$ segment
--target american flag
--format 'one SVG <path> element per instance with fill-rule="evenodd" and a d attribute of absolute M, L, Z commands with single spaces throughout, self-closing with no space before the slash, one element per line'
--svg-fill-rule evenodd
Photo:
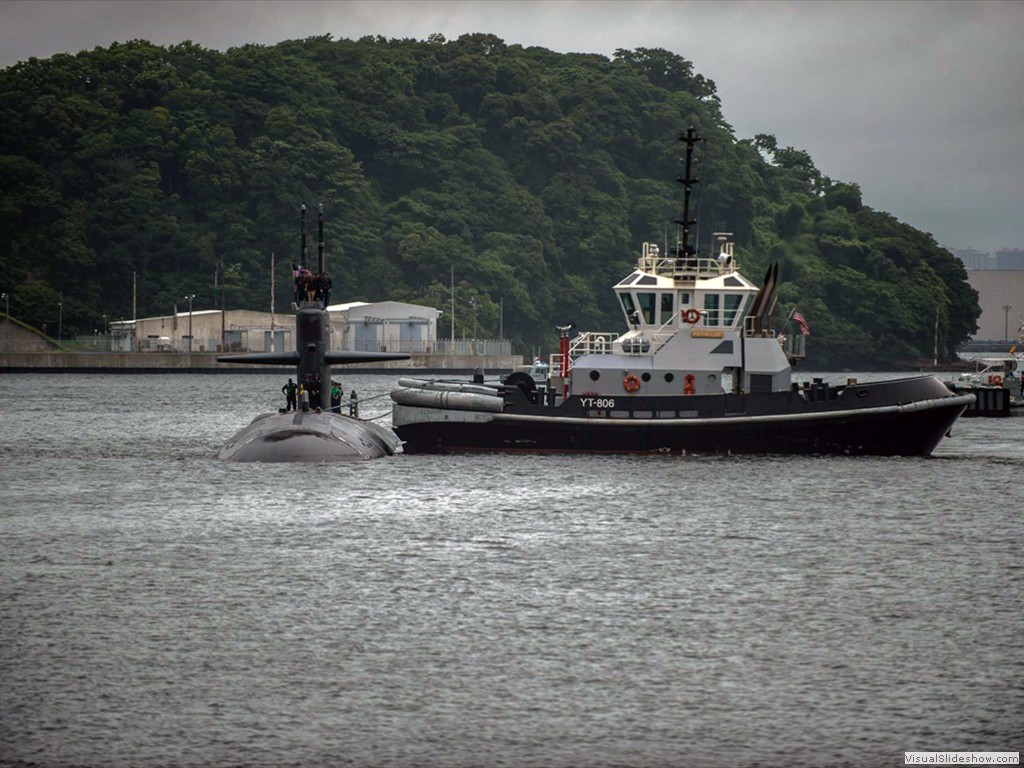
<path fill-rule="evenodd" d="M 795 308 L 791 316 L 799 325 L 801 330 L 802 335 L 810 335 L 809 326 L 804 316 L 798 311 Z"/>

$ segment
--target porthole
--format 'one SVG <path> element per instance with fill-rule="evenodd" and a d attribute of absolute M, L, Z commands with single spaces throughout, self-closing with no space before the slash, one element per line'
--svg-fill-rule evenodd
<path fill-rule="evenodd" d="M 674 379 L 674 374 L 670 372 L 664 374 L 664 379 L 666 382 L 671 383 Z"/>
<path fill-rule="evenodd" d="M 649 372 L 645 372 L 641 375 L 641 379 L 645 382 L 649 382 L 651 379 L 651 375 Z"/>
<path fill-rule="evenodd" d="M 600 377 L 600 372 L 596 370 L 591 370 L 589 373 L 589 378 L 593 381 L 597 381 Z"/>

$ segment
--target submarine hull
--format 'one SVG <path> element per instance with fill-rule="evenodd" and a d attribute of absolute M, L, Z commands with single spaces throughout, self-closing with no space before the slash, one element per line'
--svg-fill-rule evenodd
<path fill-rule="evenodd" d="M 395 435 L 383 427 L 336 413 L 326 412 L 299 411 L 257 416 L 250 424 L 232 436 L 220 451 L 219 459 L 238 462 L 346 462 L 366 460 L 393 455 L 398 445 Z"/>

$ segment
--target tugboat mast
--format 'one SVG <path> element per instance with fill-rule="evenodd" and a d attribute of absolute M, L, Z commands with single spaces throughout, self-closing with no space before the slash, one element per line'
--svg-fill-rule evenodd
<path fill-rule="evenodd" d="M 677 177 L 677 181 L 684 184 L 684 194 L 682 218 L 676 219 L 675 223 L 682 226 L 682 243 L 675 246 L 675 255 L 686 258 L 694 255 L 695 249 L 690 243 L 690 227 L 697 224 L 697 219 L 690 219 L 690 200 L 693 186 L 699 183 L 699 179 L 692 177 L 692 160 L 694 144 L 704 140 L 691 125 L 679 138 L 686 144 L 684 175 Z"/>

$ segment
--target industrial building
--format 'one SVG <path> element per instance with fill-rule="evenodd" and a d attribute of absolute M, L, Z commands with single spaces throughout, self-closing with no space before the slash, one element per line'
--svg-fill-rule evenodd
<path fill-rule="evenodd" d="M 294 316 L 246 310 L 192 310 L 169 315 L 114 322 L 110 324 L 111 352 L 260 352 L 294 350 Z M 330 350 L 422 353 L 429 354 L 437 351 L 437 321 L 443 312 L 431 307 L 392 301 L 374 303 L 358 302 L 332 305 L 327 308 L 330 318 Z"/>
<path fill-rule="evenodd" d="M 968 282 L 978 292 L 981 314 L 978 320 L 978 329 L 973 338 L 978 341 L 1009 340 L 1018 338 L 1018 329 L 1024 321 L 1024 270 L 981 270 L 968 272 Z"/>

